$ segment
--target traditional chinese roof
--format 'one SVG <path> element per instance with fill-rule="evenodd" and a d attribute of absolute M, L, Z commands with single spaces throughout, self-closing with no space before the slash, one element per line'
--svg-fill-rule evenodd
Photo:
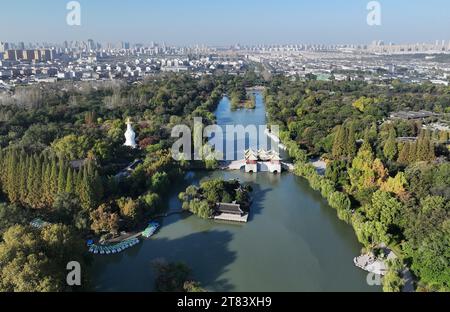
<path fill-rule="evenodd" d="M 216 211 L 220 212 L 221 213 L 225 213 L 232 214 L 241 215 L 244 213 L 239 204 L 227 203 L 217 203 L 216 207 Z"/>
<path fill-rule="evenodd" d="M 280 157 L 279 153 L 276 152 L 272 150 L 270 151 L 263 150 L 259 150 L 256 152 L 250 149 L 245 151 L 245 159 L 247 160 L 258 161 L 256 160 L 265 161 L 279 161 L 283 160 Z"/>

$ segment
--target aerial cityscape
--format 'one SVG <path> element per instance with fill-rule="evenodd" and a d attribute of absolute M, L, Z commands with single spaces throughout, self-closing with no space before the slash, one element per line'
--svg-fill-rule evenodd
<path fill-rule="evenodd" d="M 124 2 L 84 1 L 61 1 L 62 6 L 46 0 L 41 5 L 21 0 L 2 5 L 6 17 L 0 21 L 0 232 L 0 292 L 121 292 L 184 293 L 175 306 L 211 309 L 219 304 L 211 299 L 189 299 L 187 293 L 240 293 L 244 297 L 221 303 L 224 307 L 272 307 L 278 292 L 410 292 L 445 293 L 450 291 L 450 5 L 442 0 L 439 7 L 422 3 L 352 0 L 339 5 L 331 1 L 268 1 L 259 7 L 254 0 L 215 5 L 206 1 L 128 1 L 141 9 L 135 10 Z M 236 15 L 236 24 L 226 26 L 217 12 Z M 42 22 L 42 34 L 33 28 L 37 13 L 50 18 Z M 262 293 L 259 299 L 245 297 L 245 292 Z M 317 13 L 320 24 L 312 24 L 311 12 Z M 411 20 L 420 13 L 423 20 Z"/>

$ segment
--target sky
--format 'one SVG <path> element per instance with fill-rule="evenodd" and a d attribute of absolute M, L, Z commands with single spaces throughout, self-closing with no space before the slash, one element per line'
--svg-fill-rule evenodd
<path fill-rule="evenodd" d="M 398 43 L 433 42 L 437 40 L 450 40 L 450 0 L 379 0 L 381 7 L 381 26 L 369 26 L 367 20 L 369 0 L 78 0 L 81 6 L 81 26 L 69 26 L 65 20 L 69 11 L 65 8 L 69 0 L 0 0 L 0 41 L 15 42 L 56 42 L 93 39 L 102 42 L 130 41 L 136 43 L 164 42 L 175 45 L 205 44 L 212 45 L 250 44 L 343 43 L 369 43 L 375 40 Z"/>

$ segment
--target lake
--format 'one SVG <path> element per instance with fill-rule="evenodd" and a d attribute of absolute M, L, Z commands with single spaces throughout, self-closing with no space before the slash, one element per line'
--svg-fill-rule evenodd
<path fill-rule="evenodd" d="M 168 210 L 177 210 L 182 207 L 177 197 L 189 184 L 198 184 L 202 179 L 217 178 L 231 179 L 238 178 L 241 182 L 251 184 L 254 190 L 252 196 L 254 200 L 248 224 L 232 224 L 203 220 L 191 215 L 173 215 L 162 220 L 161 229 L 151 240 L 144 240 L 138 245 L 118 255 L 95 256 L 92 268 L 93 288 L 98 291 L 152 291 L 155 277 L 151 264 L 155 259 L 164 259 L 168 261 L 184 261 L 193 271 L 194 279 L 200 282 L 202 286 L 211 291 L 381 291 L 381 287 L 368 285 L 366 281 L 367 273 L 353 266 L 353 258 L 360 254 L 361 247 L 351 227 L 338 219 L 335 212 L 319 194 L 311 189 L 306 180 L 289 173 L 274 175 L 268 173 L 248 174 L 238 171 L 217 171 L 213 172 L 190 172 L 182 179 L 173 182 L 167 204 Z M 233 124 L 265 124 L 266 116 L 262 94 L 256 93 L 256 110 L 230 111 L 230 101 L 225 97 L 220 103 L 216 112 L 218 125 Z"/>

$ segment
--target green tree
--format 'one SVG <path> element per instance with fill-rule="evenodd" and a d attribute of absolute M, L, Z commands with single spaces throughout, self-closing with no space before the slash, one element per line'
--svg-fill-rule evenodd
<path fill-rule="evenodd" d="M 67 173 L 67 169 L 62 159 L 61 158 L 59 162 L 58 177 L 58 182 L 57 180 L 58 188 L 57 186 L 58 191 L 57 193 L 59 194 L 65 192 L 66 187 Z"/>
<path fill-rule="evenodd" d="M 342 126 L 338 126 L 335 135 L 332 152 L 333 158 L 338 159 L 346 155 L 346 132 L 344 127 Z"/>
<path fill-rule="evenodd" d="M 348 129 L 347 142 L 346 152 L 347 156 L 349 159 L 353 159 L 355 156 L 357 152 L 356 138 L 355 127 L 354 123 L 352 122 L 349 127 Z"/>
<path fill-rule="evenodd" d="M 90 213 L 90 218 L 92 222 L 91 225 L 91 229 L 97 234 L 106 233 L 110 233 L 117 234 L 119 229 L 119 214 L 112 212 L 112 208 L 107 204 L 103 203 L 95 210 Z"/>
<path fill-rule="evenodd" d="M 142 211 L 141 206 L 140 206 L 138 201 L 134 201 L 133 199 L 129 198 L 122 198 L 117 201 L 117 203 L 119 207 L 121 216 L 123 216 L 126 220 L 129 226 L 130 227 L 134 227 L 139 221 L 142 217 Z"/>
<path fill-rule="evenodd" d="M 347 195 L 341 192 L 332 192 L 328 198 L 330 206 L 338 210 L 349 210 L 351 207 L 351 202 Z"/>
<path fill-rule="evenodd" d="M 384 145 L 383 149 L 384 155 L 387 159 L 392 161 L 396 159 L 398 151 L 397 152 L 397 147 L 396 138 L 397 136 L 394 128 L 391 128 L 389 132 L 389 136 L 387 140 Z"/>
<path fill-rule="evenodd" d="M 65 193 L 70 194 L 74 194 L 75 189 L 74 180 L 74 173 L 72 168 L 68 168 L 67 173 L 65 184 Z"/>
<path fill-rule="evenodd" d="M 383 291 L 386 292 L 401 292 L 404 285 L 404 281 L 402 277 L 400 276 L 403 268 L 403 266 L 400 260 L 396 259 L 391 261 L 388 264 L 388 271 L 386 275 L 384 276 L 383 281 Z"/>
<path fill-rule="evenodd" d="M 411 144 L 408 142 L 402 145 L 398 158 L 397 162 L 403 165 L 407 165 L 409 163 L 410 157 L 410 152 Z"/>
<path fill-rule="evenodd" d="M 64 225 L 55 224 L 39 230 L 26 226 L 16 225 L 9 228 L 5 231 L 0 247 L 0 291 L 9 292 L 58 292 L 71 290 L 66 282 L 66 266 L 69 261 L 77 261 L 84 266 L 83 252 L 84 248 L 82 241 L 74 232 Z"/>

